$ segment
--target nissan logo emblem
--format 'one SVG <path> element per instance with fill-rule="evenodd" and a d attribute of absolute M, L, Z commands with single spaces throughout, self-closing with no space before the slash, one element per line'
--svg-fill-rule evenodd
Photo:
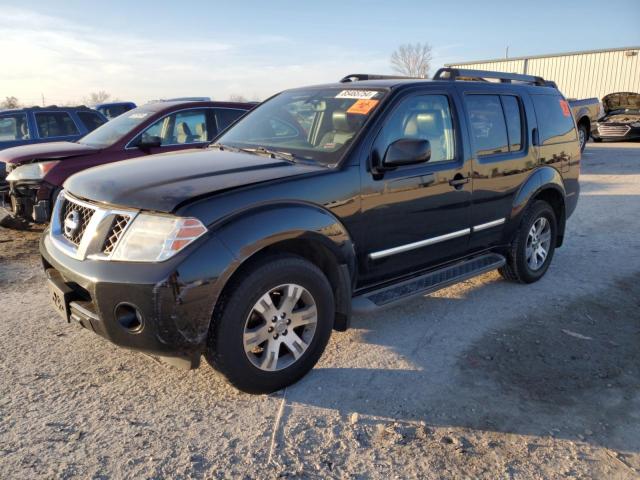
<path fill-rule="evenodd" d="M 80 225 L 80 215 L 77 210 L 73 210 L 67 214 L 64 220 L 64 231 L 65 235 L 70 237 L 74 235 L 78 229 Z"/>

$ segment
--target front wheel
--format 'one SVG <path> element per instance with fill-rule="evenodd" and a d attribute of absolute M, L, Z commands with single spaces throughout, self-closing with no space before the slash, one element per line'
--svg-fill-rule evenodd
<path fill-rule="evenodd" d="M 584 149 L 589 138 L 589 132 L 586 125 L 582 124 L 581 124 L 579 125 L 578 126 L 578 135 L 580 148 L 581 152 L 585 150 Z"/>
<path fill-rule="evenodd" d="M 555 250 L 557 233 L 557 220 L 553 209 L 546 201 L 535 201 L 525 213 L 520 226 L 506 255 L 507 264 L 498 270 L 505 279 L 521 283 L 532 283 L 540 279 L 546 272 L 551 262 Z"/>
<path fill-rule="evenodd" d="M 322 271 L 313 264 L 297 256 L 281 256 L 266 260 L 252 268 L 247 274 L 233 282 L 226 290 L 229 294 L 214 315 L 207 345 L 206 358 L 213 367 L 224 375 L 231 384 L 243 391 L 250 393 L 267 393 L 275 391 L 294 383 L 312 369 L 322 354 L 331 334 L 335 309 L 333 292 L 330 284 Z"/>

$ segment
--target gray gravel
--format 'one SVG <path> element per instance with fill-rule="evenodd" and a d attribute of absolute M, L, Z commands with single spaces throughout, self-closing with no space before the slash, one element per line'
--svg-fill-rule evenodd
<path fill-rule="evenodd" d="M 494 272 L 370 317 L 355 317 L 352 331 L 335 334 L 318 366 L 298 384 L 271 396 L 251 396 L 237 392 L 206 366 L 190 373 L 160 364 L 145 355 L 120 349 L 76 326 L 62 323 L 50 308 L 37 255 L 38 231 L 14 232 L 0 227 L 0 478 L 424 478 L 640 478 L 640 143 L 589 145 L 584 155 L 581 198 L 576 212 L 569 222 L 566 243 L 557 253 L 546 278 L 531 286 L 509 284 Z"/>

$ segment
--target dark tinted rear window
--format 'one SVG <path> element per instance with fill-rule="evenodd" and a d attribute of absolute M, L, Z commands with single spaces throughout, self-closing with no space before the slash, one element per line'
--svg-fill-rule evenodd
<path fill-rule="evenodd" d="M 89 132 L 92 131 L 101 125 L 105 123 L 105 121 L 102 117 L 97 114 L 93 112 L 88 112 L 85 111 L 76 113 Z"/>
<path fill-rule="evenodd" d="M 66 112 L 44 112 L 40 113 L 36 113 L 35 116 L 38 132 L 40 138 L 51 138 L 78 135 L 79 132 L 70 115 Z"/>
<path fill-rule="evenodd" d="M 533 101 L 539 129 L 540 141 L 542 145 L 552 144 L 573 141 L 576 139 L 576 134 L 572 115 L 567 102 L 562 97 L 555 95 L 531 95 Z"/>
<path fill-rule="evenodd" d="M 235 109 L 219 108 L 215 108 L 216 125 L 219 133 L 224 130 L 239 117 L 246 113 L 244 110 Z"/>
<path fill-rule="evenodd" d="M 477 155 L 487 155 L 499 153 L 505 153 L 509 151 L 509 145 L 504 117 L 499 95 L 466 95 L 466 101 L 471 127 L 471 132 L 474 139 Z"/>
<path fill-rule="evenodd" d="M 512 152 L 517 151 L 522 149 L 522 119 L 520 103 L 515 96 L 508 96 L 506 95 L 501 97 L 503 105 L 505 118 L 506 118 L 509 141 L 509 148 Z"/>

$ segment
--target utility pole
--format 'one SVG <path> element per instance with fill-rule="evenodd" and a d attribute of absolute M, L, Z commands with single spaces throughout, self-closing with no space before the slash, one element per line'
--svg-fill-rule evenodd
<path fill-rule="evenodd" d="M 43 108 L 45 105 L 45 98 L 43 93 L 41 93 L 42 105 Z"/>
<path fill-rule="evenodd" d="M 508 59 L 509 57 L 509 47 L 507 44 L 506 49 L 505 58 Z"/>

